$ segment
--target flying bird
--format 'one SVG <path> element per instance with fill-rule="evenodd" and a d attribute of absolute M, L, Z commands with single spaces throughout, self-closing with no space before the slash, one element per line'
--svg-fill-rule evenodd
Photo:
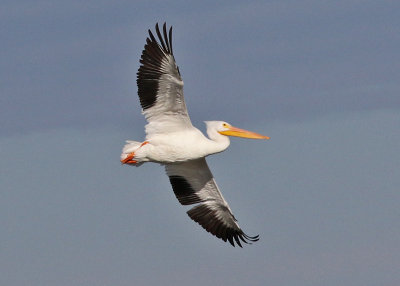
<path fill-rule="evenodd" d="M 207 132 L 208 138 L 191 123 L 183 96 L 183 83 L 179 69 L 175 61 L 172 46 L 172 27 L 167 31 L 165 22 L 161 32 L 157 23 L 155 27 L 158 41 L 150 30 L 140 61 L 141 65 L 137 73 L 138 94 L 143 114 L 148 122 L 145 127 L 146 139 L 141 142 L 127 140 L 121 155 L 121 163 L 135 166 L 139 166 L 145 162 L 156 162 L 164 166 L 176 197 L 182 205 L 196 205 L 186 212 L 191 219 L 198 223 L 207 231 L 224 241 L 229 241 L 232 246 L 238 245 L 242 247 L 241 242 L 248 243 L 258 241 L 259 236 L 249 236 L 245 234 L 238 224 L 228 204 L 222 195 L 207 164 L 205 157 L 221 152 L 228 148 L 230 141 L 228 136 L 232 136 L 256 139 L 269 139 L 269 137 L 260 134 L 235 127 L 224 121 L 206 121 Z"/>

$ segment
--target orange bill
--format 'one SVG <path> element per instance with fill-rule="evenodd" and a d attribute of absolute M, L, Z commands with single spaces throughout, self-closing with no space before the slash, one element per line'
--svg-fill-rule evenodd
<path fill-rule="evenodd" d="M 270 139 L 270 137 L 262 135 L 257 133 L 242 129 L 232 126 L 228 126 L 226 131 L 219 131 L 219 133 L 223 135 L 230 136 L 240 137 L 254 139 Z"/>

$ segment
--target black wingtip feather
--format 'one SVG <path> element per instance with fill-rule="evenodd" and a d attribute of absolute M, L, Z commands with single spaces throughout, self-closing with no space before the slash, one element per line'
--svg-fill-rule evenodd
<path fill-rule="evenodd" d="M 238 237 L 238 235 L 235 235 L 234 238 L 237 244 L 242 248 L 242 246 Z"/>
<path fill-rule="evenodd" d="M 169 53 L 168 48 L 165 44 L 164 40 L 162 36 L 159 28 L 158 23 L 156 25 L 156 32 L 158 36 L 159 40 L 164 51 L 167 51 L 165 52 Z"/>
<path fill-rule="evenodd" d="M 173 55 L 172 42 L 172 26 L 170 27 L 168 33 L 167 30 L 167 26 L 165 21 L 162 28 L 162 34 L 158 23 L 156 23 L 155 28 L 156 33 L 158 38 L 157 42 L 156 38 L 149 28 L 148 33 L 150 37 L 150 42 L 151 42 L 155 43 L 161 47 L 164 52 L 168 54 Z"/>
<path fill-rule="evenodd" d="M 187 213 L 191 219 L 195 221 L 199 224 L 208 232 L 221 239 L 225 241 L 229 241 L 230 244 L 235 247 L 237 244 L 239 247 L 243 247 L 241 241 L 247 244 L 251 244 L 259 240 L 259 235 L 252 237 L 247 235 L 240 229 L 236 229 L 228 226 L 221 221 L 218 220 L 212 210 L 210 210 L 205 204 L 200 204 L 190 209 Z M 221 231 L 222 228 L 225 231 Z"/>
<path fill-rule="evenodd" d="M 168 52 L 171 54 L 172 54 L 171 49 L 171 45 L 170 45 L 167 33 L 166 23 L 164 23 L 163 28 L 163 33 L 167 48 Z"/>
<path fill-rule="evenodd" d="M 169 35 L 170 49 L 171 54 L 173 55 L 172 42 L 172 25 L 169 30 Z"/>

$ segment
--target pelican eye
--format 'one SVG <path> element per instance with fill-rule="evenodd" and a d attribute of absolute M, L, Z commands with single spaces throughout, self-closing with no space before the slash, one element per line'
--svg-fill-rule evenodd
<path fill-rule="evenodd" d="M 228 124 L 224 123 L 223 124 L 222 126 L 225 128 L 228 128 Z"/>

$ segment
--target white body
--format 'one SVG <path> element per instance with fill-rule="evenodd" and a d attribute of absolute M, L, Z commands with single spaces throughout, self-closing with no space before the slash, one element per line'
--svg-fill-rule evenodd
<path fill-rule="evenodd" d="M 123 159 L 130 153 L 135 152 L 135 159 L 138 163 L 147 162 L 155 162 L 165 164 L 169 163 L 182 162 L 203 158 L 209 155 L 221 152 L 228 148 L 230 142 L 229 137 L 220 134 L 216 132 L 212 132 L 217 125 L 221 126 L 225 122 L 215 121 L 206 122 L 208 129 L 208 139 L 201 131 L 194 127 L 188 128 L 183 130 L 179 130 L 165 134 L 149 134 L 144 141 L 149 143 L 142 146 L 142 142 L 131 141 L 127 141 L 128 144 L 126 144 L 121 155 L 121 159 Z"/>

